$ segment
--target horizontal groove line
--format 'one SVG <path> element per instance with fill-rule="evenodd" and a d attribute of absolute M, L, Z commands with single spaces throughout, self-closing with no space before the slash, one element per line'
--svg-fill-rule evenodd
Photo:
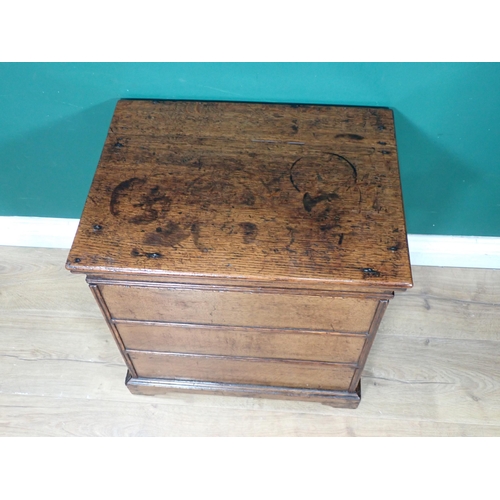
<path fill-rule="evenodd" d="M 207 354 L 187 353 L 183 353 L 160 351 L 130 349 L 126 349 L 126 352 L 132 354 L 143 354 L 164 355 L 178 357 L 199 358 L 222 359 L 239 361 L 256 362 L 287 363 L 310 365 L 322 365 L 345 366 L 350 367 L 355 370 L 358 367 L 357 363 L 339 362 L 312 361 L 308 360 L 277 358 L 232 356 Z"/>
<path fill-rule="evenodd" d="M 285 295 L 283 294 L 314 296 L 333 298 L 340 298 L 344 299 L 357 298 L 377 300 L 393 298 L 394 293 L 394 289 L 399 288 L 380 284 L 377 290 L 356 290 L 354 286 L 352 290 L 343 290 L 323 288 L 281 287 L 276 286 L 233 284 L 201 283 L 187 283 L 152 281 L 142 281 L 139 279 L 132 280 L 94 277 L 90 274 L 87 278 L 87 283 L 102 286 L 117 286 L 137 288 L 152 288 L 178 290 L 194 290 L 204 292 L 223 292 L 261 294 L 268 294 Z M 163 275 L 157 275 L 160 280 Z M 81 271 L 85 273 L 88 271 Z"/>
<path fill-rule="evenodd" d="M 193 323 L 169 322 L 125 319 L 111 318 L 112 322 L 117 325 L 122 324 L 129 324 L 139 326 L 159 326 L 185 328 L 194 328 L 214 330 L 218 329 L 225 330 L 232 330 L 245 331 L 249 330 L 261 333 L 270 333 L 317 334 L 321 334 L 338 336 L 367 337 L 369 332 L 345 332 L 333 330 L 301 329 L 290 328 L 290 327 L 279 328 L 248 326 Z"/>

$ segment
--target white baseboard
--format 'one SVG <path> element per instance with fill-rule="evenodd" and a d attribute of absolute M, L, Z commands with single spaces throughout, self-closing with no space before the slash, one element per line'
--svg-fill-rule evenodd
<path fill-rule="evenodd" d="M 453 236 L 443 235 L 426 235 L 408 234 L 408 244 L 410 252 L 410 260 L 413 265 L 449 267 L 491 268 L 500 269 L 500 237 Z"/>
<path fill-rule="evenodd" d="M 50 248 L 70 248 L 77 230 L 79 219 L 50 218 L 34 217 L 0 216 L 0 245 L 5 246 L 37 247 Z"/>
<path fill-rule="evenodd" d="M 409 234 L 408 240 L 412 265 L 451 267 L 495 268 L 500 269 L 500 237 L 451 236 L 443 235 L 423 235 Z M 78 219 L 45 218 L 33 217 L 16 217 L 0 216 L 0 246 L 14 246 L 57 248 L 70 249 L 79 222 Z"/>

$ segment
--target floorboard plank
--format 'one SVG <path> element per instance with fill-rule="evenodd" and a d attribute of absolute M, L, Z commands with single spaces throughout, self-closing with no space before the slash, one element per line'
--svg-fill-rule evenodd
<path fill-rule="evenodd" d="M 472 425 L 412 420 L 390 420 L 382 418 L 367 418 L 352 416 L 338 416 L 334 418 L 322 415 L 258 411 L 247 412 L 243 409 L 227 408 L 211 408 L 195 406 L 160 405 L 154 397 L 145 402 L 124 402 L 38 397 L 18 396 L 9 397 L 0 404 L 0 428 L 2 436 L 165 436 L 176 437 L 189 436 L 193 437 L 208 436 L 302 436 L 319 437 L 366 436 L 500 436 L 500 425 Z"/>
<path fill-rule="evenodd" d="M 414 288 L 402 293 L 397 293 L 388 308 L 380 326 L 379 332 L 386 335 L 423 336 L 476 340 L 500 340 L 500 270 L 423 267 L 413 267 Z"/>
<path fill-rule="evenodd" d="M 428 344 L 422 341 L 403 337 L 382 337 L 377 339 L 362 378 L 363 398 L 358 410 L 343 410 L 313 403 L 244 398 L 230 398 L 218 396 L 172 395 L 156 398 L 161 405 L 177 404 L 216 407 L 244 408 L 249 411 L 260 410 L 309 414 L 342 415 L 347 413 L 360 417 L 375 418 L 379 416 L 392 419 L 411 419 L 470 424 L 476 424 L 500 422 L 500 377 L 495 365 L 499 355 L 499 347 L 496 342 L 470 341 L 464 346 L 463 342 L 444 339 L 434 339 Z M 25 395 L 130 402 L 140 397 L 131 395 L 124 386 L 125 367 L 123 363 L 52 357 L 40 357 L 46 354 L 38 351 L 26 358 L 13 354 L 0 354 L 0 395 Z M 418 361 L 411 363 L 407 361 L 413 357 Z M 142 401 L 148 401 L 148 396 L 141 396 Z"/>
<path fill-rule="evenodd" d="M 68 250 L 0 247 L 0 436 L 71 435 L 162 435 L 177 436 L 226 435 L 265 436 L 270 435 L 303 436 L 500 436 L 500 370 L 498 366 L 500 351 L 500 270 L 413 267 L 416 288 L 396 296 L 388 308 L 367 363 L 362 382 L 362 402 L 357 410 L 342 410 L 315 403 L 187 394 L 173 394 L 163 397 L 132 396 L 124 385 L 125 366 L 83 277 L 72 275 L 63 268 Z"/>

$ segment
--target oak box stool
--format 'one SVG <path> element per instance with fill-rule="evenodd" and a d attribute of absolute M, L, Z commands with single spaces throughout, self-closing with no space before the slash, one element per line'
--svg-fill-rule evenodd
<path fill-rule="evenodd" d="M 353 409 L 360 403 L 360 376 L 385 309 L 395 291 L 412 286 L 392 111 L 384 108 L 180 101 L 120 100 L 117 106 L 67 263 L 67 270 L 85 274 L 128 368 L 126 383 L 132 393 L 155 395 L 178 391 L 314 401 Z"/>

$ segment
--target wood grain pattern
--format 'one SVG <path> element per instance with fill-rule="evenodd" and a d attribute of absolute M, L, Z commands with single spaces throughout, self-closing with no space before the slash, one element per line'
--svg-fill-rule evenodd
<path fill-rule="evenodd" d="M 25 436 L 65 437 L 82 436 L 107 437 L 115 436 L 132 437 L 230 437 L 252 436 L 257 437 L 290 437 L 305 436 L 314 437 L 373 436 L 377 437 L 466 436 L 477 437 L 500 436 L 500 425 L 454 423 L 428 420 L 416 420 L 404 417 L 397 419 L 378 417 L 368 418 L 364 416 L 346 415 L 350 410 L 343 410 L 341 415 L 326 415 L 284 411 L 274 411 L 260 407 L 262 400 L 255 400 L 253 409 L 245 408 L 238 409 L 225 407 L 162 404 L 159 399 L 148 397 L 138 403 L 138 395 L 128 401 L 109 401 L 83 400 L 76 398 L 58 398 L 17 395 L 4 399 L 4 405 L 0 406 L 0 427 L 2 436 L 20 437 Z M 194 399 L 211 399 L 206 396 L 193 396 Z"/>
<path fill-rule="evenodd" d="M 203 102 L 122 100 L 118 103 L 75 241 L 67 262 L 68 269 L 77 272 L 119 272 L 133 274 L 155 274 L 169 279 L 186 275 L 212 278 L 249 279 L 259 282 L 294 281 L 294 287 L 348 285 L 353 287 L 408 288 L 412 283 L 408 255 L 392 111 L 384 108 L 370 108 Z"/>
<path fill-rule="evenodd" d="M 225 382 L 239 384 L 261 385 L 336 390 L 347 390 L 354 374 L 355 366 L 346 364 L 323 363 L 292 360 L 283 360 L 186 354 L 149 352 L 127 350 L 138 376 L 156 378 L 194 380 L 203 380 L 211 382 Z"/>
<path fill-rule="evenodd" d="M 500 340 L 500 269 L 475 269 L 451 268 L 444 270 L 437 268 L 415 267 L 413 272 L 415 281 L 415 289 L 404 293 L 398 293 L 388 308 L 381 325 L 381 331 L 386 335 L 396 335 L 450 338 L 468 340 Z M 436 279 L 432 276 L 436 272 Z"/>
<path fill-rule="evenodd" d="M 123 384 L 125 367 L 83 276 L 72 275 L 63 269 L 68 250 L 0 247 L 0 436 L 391 436 L 500 436 L 500 383 L 498 373 L 499 340 L 497 336 L 500 270 L 413 267 L 415 288 L 396 297 L 384 316 L 363 375 L 363 400 L 357 410 L 338 409 L 316 403 L 173 393 L 167 397 L 132 396 Z M 391 313 L 405 299 L 404 313 L 410 318 L 419 318 L 418 324 L 402 319 L 397 323 Z M 420 287 L 432 290 L 431 305 L 438 302 L 447 306 L 424 309 Z M 461 302 L 470 304 L 468 313 Z"/>
<path fill-rule="evenodd" d="M 366 339 L 364 335 L 340 335 L 318 331 L 317 332 L 294 330 L 289 331 L 238 327 L 227 327 L 202 325 L 162 324 L 135 322 L 116 322 L 117 329 L 127 349 L 202 354 L 293 359 L 302 359 L 316 361 L 356 363 L 358 359 Z"/>
<path fill-rule="evenodd" d="M 414 339 L 410 343 L 406 337 L 378 337 L 366 366 L 362 381 L 363 399 L 357 410 L 345 414 L 344 410 L 307 402 L 271 400 L 173 393 L 153 400 L 160 405 L 179 405 L 246 410 L 250 412 L 262 408 L 270 413 L 279 412 L 303 413 L 312 415 L 347 416 L 361 418 L 446 422 L 476 425 L 500 425 L 500 387 L 496 370 L 498 356 L 494 353 L 488 356 L 493 344 L 479 342 L 469 347 L 459 340 L 425 346 L 425 339 Z M 123 383 L 126 370 L 124 362 L 115 363 L 86 361 L 84 357 L 76 358 L 70 351 L 65 358 L 52 358 L 42 352 L 27 358 L 13 354 L 2 355 L 0 366 L 0 399 L 9 399 L 9 395 L 36 396 L 59 399 L 62 406 L 68 397 L 102 402 L 104 412 L 108 401 L 134 402 L 135 396 L 131 395 Z M 151 404 L 151 397 L 138 397 L 141 404 Z M 394 355 L 386 357 L 383 353 L 392 348 Z M 110 343 L 108 350 L 113 353 L 117 348 Z M 419 363 L 424 356 L 426 364 Z M 382 349 L 377 347 L 383 341 Z"/>
<path fill-rule="evenodd" d="M 343 332 L 363 333 L 368 331 L 377 306 L 378 301 L 343 297 L 244 293 L 227 291 L 219 292 L 174 288 L 130 287 L 109 285 L 99 287 L 114 319 L 124 319 L 238 326 L 245 326 L 269 328 L 289 328 Z"/>

